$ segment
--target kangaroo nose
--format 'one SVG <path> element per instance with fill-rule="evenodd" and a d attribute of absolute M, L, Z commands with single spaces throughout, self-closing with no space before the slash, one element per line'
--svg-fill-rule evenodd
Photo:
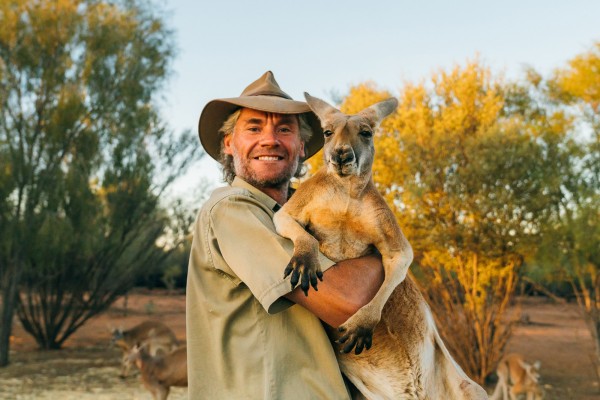
<path fill-rule="evenodd" d="M 354 161 L 354 152 L 353 152 L 351 147 L 347 146 L 342 146 L 344 147 L 340 147 L 335 150 L 335 157 L 334 155 L 335 160 L 338 165 L 342 165 L 350 163 Z"/>

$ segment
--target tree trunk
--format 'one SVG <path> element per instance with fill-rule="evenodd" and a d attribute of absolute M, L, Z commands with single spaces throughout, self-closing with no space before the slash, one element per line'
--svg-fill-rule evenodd
<path fill-rule="evenodd" d="M 0 318 L 0 367 L 8 366 L 9 360 L 10 338 L 12 330 L 12 326 L 14 311 L 16 306 L 18 290 L 21 273 L 21 269 L 19 263 L 12 263 L 8 265 L 4 275 L 1 289 L 2 297 L 2 306 Z"/>
<path fill-rule="evenodd" d="M 594 362 L 595 369 L 597 381 L 600 382 L 600 322 L 596 319 L 595 321 L 591 321 L 591 325 L 593 325 L 592 334 L 594 340 L 595 346 L 596 356 Z M 600 387 L 599 390 L 600 392 Z"/>
<path fill-rule="evenodd" d="M 126 292 L 123 299 L 123 316 L 126 317 L 128 316 L 128 292 Z"/>

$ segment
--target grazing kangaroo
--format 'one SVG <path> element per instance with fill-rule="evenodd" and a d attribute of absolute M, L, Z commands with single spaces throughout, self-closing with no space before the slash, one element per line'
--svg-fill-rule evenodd
<path fill-rule="evenodd" d="M 155 400 L 166 400 L 171 386 L 180 387 L 187 387 L 188 383 L 187 376 L 187 348 L 184 346 L 178 348 L 169 353 L 162 355 L 153 356 L 148 353 L 145 345 L 136 344 L 132 349 L 128 357 L 130 362 L 134 362 L 141 372 L 141 379 L 143 384 L 151 393 Z"/>
<path fill-rule="evenodd" d="M 542 391 L 539 385 L 539 374 L 540 362 L 538 361 L 532 364 L 527 363 L 521 354 L 512 353 L 504 356 L 500 361 L 497 368 L 498 382 L 494 391 L 490 399 L 495 400 L 517 400 L 517 395 L 526 394 L 526 400 L 541 400 L 543 396 Z"/>
<path fill-rule="evenodd" d="M 153 356 L 162 353 L 168 353 L 178 347 L 179 343 L 173 331 L 164 324 L 158 321 L 147 320 L 137 325 L 130 329 L 124 331 L 121 329 L 112 329 L 112 336 L 111 343 L 122 350 L 122 359 L 120 377 L 125 379 L 129 374 L 131 363 L 128 356 L 132 348 L 137 344 L 145 345 L 149 353 Z"/>
<path fill-rule="evenodd" d="M 372 167 L 374 156 L 373 136 L 380 122 L 397 108 L 398 102 L 392 98 L 376 104 L 355 115 L 346 115 L 323 101 L 305 93 L 307 103 L 320 120 L 325 136 L 324 155 L 325 165 L 301 185 L 290 199 L 273 217 L 277 232 L 293 241 L 294 253 L 284 275 L 291 275 L 292 288 L 299 283 L 306 296 L 310 286 L 317 290 L 317 279 L 323 279 L 317 259 L 318 250 L 334 261 L 355 258 L 377 251 L 381 254 L 385 275 L 384 282 L 374 298 L 337 329 L 327 329 L 332 341 L 344 344 L 337 357 L 342 371 L 360 392 L 356 397 L 371 399 L 487 399 L 487 393 L 466 375 L 453 359 L 439 336 L 430 310 L 414 282 L 406 274 L 413 257 L 412 249 L 397 223 L 395 217 L 376 188 L 372 178 Z M 373 349 L 361 355 L 363 348 L 369 349 L 373 341 Z M 355 347 L 355 354 L 350 353 Z"/>

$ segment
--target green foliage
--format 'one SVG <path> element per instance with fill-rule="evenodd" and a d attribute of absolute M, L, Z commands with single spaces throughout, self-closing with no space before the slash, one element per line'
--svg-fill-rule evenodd
<path fill-rule="evenodd" d="M 560 109 L 574 120 L 572 135 L 579 139 L 560 149 L 562 157 L 568 161 L 561 163 L 560 202 L 552 213 L 538 258 L 552 275 L 559 276 L 565 281 L 570 283 L 596 344 L 596 371 L 600 379 L 600 42 L 594 45 L 589 51 L 579 55 L 568 61 L 565 67 L 557 69 L 552 77 L 540 87 L 550 105 Z"/>
<path fill-rule="evenodd" d="M 192 236 L 188 235 L 169 255 L 165 261 L 162 270 L 161 280 L 165 285 L 168 290 L 174 290 L 177 288 L 186 288 L 188 265 L 192 242 Z"/>
<path fill-rule="evenodd" d="M 176 287 L 177 279 L 183 273 L 182 269 L 179 265 L 173 264 L 166 267 L 164 271 L 163 275 L 161 279 L 169 291 L 173 291 Z"/>
<path fill-rule="evenodd" d="M 171 32 L 160 18 L 160 10 L 153 4 L 142 1 L 33 0 L 29 1 L 2 1 L 0 5 L 0 225 L 10 233 L 0 240 L 0 281 L 9 286 L 19 285 L 24 295 L 18 299 L 17 313 L 26 330 L 35 336 L 41 347 L 56 348 L 89 318 L 107 308 L 117 296 L 128 290 L 141 272 L 168 256 L 168 250 L 157 241 L 168 232 L 184 229 L 162 209 L 161 197 L 167 187 L 197 155 L 194 135 L 172 135 L 157 114 L 156 94 L 163 88 L 174 54 Z M 14 279 L 16 270 L 22 271 L 22 279 Z"/>

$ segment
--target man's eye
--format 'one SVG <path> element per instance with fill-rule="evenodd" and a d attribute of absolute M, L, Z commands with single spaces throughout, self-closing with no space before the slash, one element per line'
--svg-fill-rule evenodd
<path fill-rule="evenodd" d="M 330 130 L 325 130 L 323 133 L 325 137 L 329 137 L 334 133 Z"/>
<path fill-rule="evenodd" d="M 291 129 L 287 127 L 281 127 L 280 130 L 280 132 L 287 133 L 291 132 Z"/>

